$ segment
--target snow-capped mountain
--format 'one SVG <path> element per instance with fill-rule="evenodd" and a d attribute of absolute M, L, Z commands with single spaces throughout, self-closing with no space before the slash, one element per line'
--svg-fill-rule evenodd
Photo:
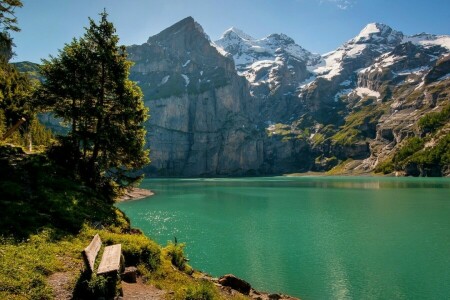
<path fill-rule="evenodd" d="M 183 176 L 275 174 L 313 170 L 328 170 L 337 164 L 352 158 L 351 170 L 370 171 L 394 155 L 408 137 L 422 135 L 417 129 L 419 119 L 432 112 L 439 112 L 449 103 L 450 87 L 450 37 L 427 34 L 408 36 L 384 24 L 372 23 L 364 27 L 358 35 L 344 43 L 334 51 L 321 55 L 308 51 L 283 34 L 273 34 L 261 39 L 254 38 L 238 29 L 232 28 L 226 31 L 219 40 L 212 42 L 198 23 L 188 17 L 149 39 L 147 43 L 128 47 L 129 58 L 135 62 L 130 77 L 137 81 L 144 92 L 146 103 L 151 109 L 152 117 L 148 123 L 148 139 L 152 148 L 151 158 L 153 162 L 150 173 Z M 430 145 L 439 145 L 441 135 L 437 133 Z M 408 170 L 417 174 L 417 168 L 412 166 Z M 438 168 L 437 174 L 450 173 Z"/>
<path fill-rule="evenodd" d="M 312 75 L 307 69 L 308 65 L 316 64 L 320 59 L 320 55 L 314 54 L 297 45 L 293 39 L 284 34 L 273 34 L 261 39 L 256 39 L 238 29 L 233 27 L 224 32 L 221 38 L 214 43 L 224 51 L 233 57 L 238 73 L 246 78 L 252 86 L 252 91 L 260 94 L 265 92 L 274 93 L 279 87 L 284 86 L 283 93 L 292 92 L 296 87 L 286 88 L 293 82 L 302 81 L 308 78 Z M 266 87 L 261 89 L 257 87 Z"/>
<path fill-rule="evenodd" d="M 425 33 L 409 36 L 382 23 L 370 23 L 362 29 L 358 35 L 343 44 L 334 51 L 318 56 L 306 50 L 284 35 L 271 35 L 263 39 L 255 39 L 235 28 L 228 29 L 215 44 L 234 59 L 238 73 L 246 77 L 254 96 L 262 98 L 260 114 L 267 124 L 266 129 L 272 134 L 277 132 L 274 123 L 282 124 L 283 132 L 291 132 L 295 137 L 311 131 L 309 138 L 312 145 L 319 135 L 328 139 L 328 146 L 314 146 L 319 153 L 330 152 L 332 156 L 351 158 L 364 158 L 371 153 L 365 138 L 375 138 L 377 134 L 375 124 L 364 124 L 362 129 L 354 129 L 350 132 L 361 132 L 362 140 L 354 137 L 352 146 L 344 146 L 331 139 L 334 134 L 339 135 L 338 127 L 330 131 L 329 125 L 341 126 L 364 106 L 368 105 L 367 99 L 372 99 L 375 104 L 374 110 L 384 106 L 384 101 L 391 101 L 398 91 L 407 91 L 412 92 L 423 89 L 427 82 L 448 80 L 450 76 L 446 70 L 448 63 L 442 63 L 442 58 L 450 53 L 450 36 L 441 36 Z M 394 133 L 397 143 L 410 134 L 410 128 L 401 133 L 403 126 L 398 126 L 398 132 Z M 418 120 L 420 114 L 407 119 L 403 114 L 404 127 L 411 128 L 412 124 Z M 402 103 L 406 100 L 399 100 L 391 104 L 395 112 L 406 105 Z M 386 133 L 381 122 L 378 129 Z M 323 133 L 323 128 L 327 128 L 327 132 Z M 350 133 L 340 134 L 346 136 Z"/>

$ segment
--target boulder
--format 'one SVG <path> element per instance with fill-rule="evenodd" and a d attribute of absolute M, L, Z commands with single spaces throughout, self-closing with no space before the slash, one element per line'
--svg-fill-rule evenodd
<path fill-rule="evenodd" d="M 122 280 L 128 283 L 136 283 L 137 281 L 137 268 L 135 267 L 127 267 L 123 273 L 121 275 Z"/>
<path fill-rule="evenodd" d="M 251 285 L 247 282 L 231 274 L 227 274 L 219 278 L 219 282 L 222 286 L 226 286 L 238 291 L 245 295 L 249 295 L 251 289 Z"/>

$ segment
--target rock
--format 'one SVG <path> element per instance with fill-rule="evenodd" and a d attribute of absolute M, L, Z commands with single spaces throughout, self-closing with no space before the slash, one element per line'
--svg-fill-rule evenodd
<path fill-rule="evenodd" d="M 269 299 L 274 300 L 278 300 L 282 298 L 283 297 L 279 294 L 269 294 Z"/>
<path fill-rule="evenodd" d="M 136 283 L 137 281 L 137 268 L 135 267 L 126 267 L 124 272 L 121 275 L 122 280 L 128 283 Z"/>
<path fill-rule="evenodd" d="M 340 161 L 351 159 L 365 161 L 361 169 L 369 171 L 385 158 L 392 157 L 400 144 L 406 138 L 416 136 L 417 121 L 426 113 L 448 102 L 448 81 L 443 80 L 449 74 L 450 64 L 449 51 L 442 42 L 440 36 L 425 34 L 407 36 L 383 24 L 375 23 L 367 25 L 359 35 L 343 44 L 335 51 L 321 56 L 307 51 L 284 34 L 273 34 L 263 39 L 255 39 L 235 28 L 226 31 L 218 41 L 212 42 L 195 19 L 188 17 L 148 39 L 147 43 L 127 47 L 129 59 L 135 62 L 129 77 L 138 83 L 145 96 L 145 102 L 152 116 L 146 124 L 148 143 L 152 150 L 150 156 L 152 163 L 145 171 L 150 176 L 206 177 L 211 176 L 251 176 L 327 170 L 335 165 L 337 160 L 328 159 L 335 157 Z M 351 144 L 335 145 L 333 137 L 354 136 Z M 282 132 L 271 134 L 270 126 L 280 124 L 285 126 Z M 433 170 L 416 172 L 412 166 L 413 173 L 437 173 Z M 359 111 L 368 112 L 367 116 L 357 115 Z"/>
<path fill-rule="evenodd" d="M 238 291 L 245 295 L 249 295 L 251 289 L 251 285 L 247 282 L 231 274 L 227 274 L 219 278 L 219 282 L 222 286 L 226 286 Z"/>

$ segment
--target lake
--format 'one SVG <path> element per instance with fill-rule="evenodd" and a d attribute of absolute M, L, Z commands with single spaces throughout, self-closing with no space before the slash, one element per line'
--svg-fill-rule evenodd
<path fill-rule="evenodd" d="M 449 299 L 450 291 L 450 179 L 366 177 L 271 177 L 265 178 L 211 179 L 146 179 L 140 187 L 152 189 L 157 195 L 146 199 L 117 204 L 130 218 L 133 226 L 140 228 L 151 238 L 164 245 L 175 237 L 180 242 L 186 243 L 186 252 L 193 267 L 216 276 L 231 273 L 248 281 L 257 289 L 288 294 L 306 299 Z"/>

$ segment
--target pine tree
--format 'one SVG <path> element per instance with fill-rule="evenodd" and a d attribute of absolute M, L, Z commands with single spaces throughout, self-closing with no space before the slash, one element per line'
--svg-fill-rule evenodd
<path fill-rule="evenodd" d="M 17 25 L 17 19 L 14 14 L 14 9 L 17 7 L 22 7 L 23 5 L 20 0 L 0 0 L 0 59 L 5 59 L 7 62 L 13 55 L 12 49 L 14 44 L 12 39 L 9 33 L 11 31 L 20 31 L 20 29 Z"/>
<path fill-rule="evenodd" d="M 127 61 L 126 47 L 118 45 L 119 40 L 112 23 L 107 20 L 107 12 L 102 12 L 99 24 L 92 20 L 83 37 L 74 40 L 60 51 L 59 55 L 43 61 L 42 74 L 46 78 L 39 93 L 38 100 L 71 126 L 71 130 L 67 138 L 61 138 L 63 143 L 71 148 L 70 152 L 72 164 L 85 182 L 94 187 L 108 186 L 112 183 L 125 187 L 140 178 L 130 173 L 141 168 L 149 162 L 148 150 L 144 150 L 146 132 L 142 124 L 148 118 L 148 109 L 144 106 L 142 92 L 136 84 L 128 79 L 131 62 Z"/>

